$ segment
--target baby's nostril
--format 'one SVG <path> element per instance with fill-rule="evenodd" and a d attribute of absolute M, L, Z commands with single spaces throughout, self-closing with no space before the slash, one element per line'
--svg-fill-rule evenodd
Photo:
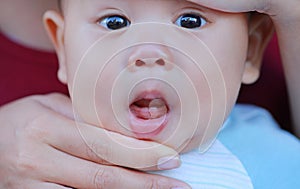
<path fill-rule="evenodd" d="M 161 66 L 165 66 L 165 61 L 161 58 L 156 60 L 152 58 L 148 58 L 150 59 L 139 59 L 135 61 L 135 65 L 138 67 L 145 66 L 145 65 L 154 66 L 154 64 L 160 65 Z"/>
<path fill-rule="evenodd" d="M 162 59 L 160 59 L 156 61 L 157 64 L 163 66 L 165 65 L 165 61 Z"/>
<path fill-rule="evenodd" d="M 144 63 L 142 60 L 138 60 L 134 63 L 137 64 L 135 65 L 139 67 L 145 65 L 145 61 Z"/>

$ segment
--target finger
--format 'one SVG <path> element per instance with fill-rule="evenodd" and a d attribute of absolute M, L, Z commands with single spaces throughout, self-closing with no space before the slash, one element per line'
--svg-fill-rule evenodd
<path fill-rule="evenodd" d="M 199 5 L 207 7 L 212 9 L 219 10 L 227 12 L 246 12 L 253 11 L 264 12 L 267 6 L 266 4 L 267 4 L 265 0 L 251 0 L 253 1 L 245 0 L 187 0 L 189 1 Z"/>
<path fill-rule="evenodd" d="M 169 169 L 177 167 L 181 164 L 176 151 L 163 145 L 148 141 L 139 140 L 124 136 L 113 132 L 109 132 L 100 128 L 99 128 L 85 124 L 75 124 L 75 122 L 54 112 L 50 112 L 37 121 L 44 125 L 47 135 L 45 139 L 47 143 L 64 152 L 78 157 L 99 163 L 104 163 L 103 159 L 115 165 L 145 170 Z M 54 129 L 53 125 L 58 125 Z M 46 125 L 43 123 L 52 123 Z"/>
<path fill-rule="evenodd" d="M 179 187 L 184 188 L 191 188 L 187 185 L 177 180 L 161 176 L 148 174 L 136 171 L 126 169 L 114 166 L 109 166 L 101 165 L 91 162 L 74 157 L 59 151 L 54 150 L 57 152 L 51 152 L 51 154 L 56 154 L 50 159 L 53 159 L 46 169 L 48 173 L 52 173 L 53 174 L 48 174 L 47 181 L 65 185 L 71 187 L 75 188 L 104 189 L 114 189 L 125 188 L 138 189 L 142 188 L 145 189 L 156 188 L 167 189 Z"/>
<path fill-rule="evenodd" d="M 50 144 L 63 151 L 88 160 L 103 164 L 108 162 L 122 166 L 144 170 L 170 169 L 180 166 L 180 161 L 177 152 L 170 148 L 153 142 L 148 142 L 130 138 L 125 136 L 100 129 L 93 126 L 76 124 L 68 118 L 73 117 L 68 114 L 72 114 L 71 102 L 68 97 L 60 94 L 51 94 L 47 96 L 39 96 L 37 99 L 40 103 L 49 109 L 49 115 L 41 118 L 40 122 L 49 132 L 52 139 L 48 141 Z M 53 129 L 53 125 L 59 125 L 59 127 Z M 46 125 L 43 123 L 51 123 L 51 124 Z M 61 115 L 68 115 L 65 117 Z"/>

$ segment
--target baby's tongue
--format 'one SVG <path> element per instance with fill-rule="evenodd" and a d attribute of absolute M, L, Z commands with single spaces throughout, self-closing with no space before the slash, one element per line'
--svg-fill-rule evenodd
<path fill-rule="evenodd" d="M 159 118 L 167 114 L 167 107 L 164 100 L 158 98 L 156 99 L 142 99 L 137 101 L 130 105 L 130 109 L 131 111 L 137 118 L 144 119 L 146 120 Z"/>

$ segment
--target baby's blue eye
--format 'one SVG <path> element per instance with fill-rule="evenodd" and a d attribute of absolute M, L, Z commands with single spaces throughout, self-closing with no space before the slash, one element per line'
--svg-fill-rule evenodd
<path fill-rule="evenodd" d="M 126 18 L 122 16 L 116 15 L 112 15 L 114 16 L 109 16 L 105 18 L 100 21 L 100 24 L 106 28 L 110 29 L 111 30 L 116 30 L 126 27 L 130 25 L 130 21 Z"/>
<path fill-rule="evenodd" d="M 194 14 L 184 14 L 177 19 L 175 23 L 176 24 L 181 27 L 183 27 L 189 29 L 195 29 L 203 26 L 208 22 L 205 19 L 198 15 Z"/>

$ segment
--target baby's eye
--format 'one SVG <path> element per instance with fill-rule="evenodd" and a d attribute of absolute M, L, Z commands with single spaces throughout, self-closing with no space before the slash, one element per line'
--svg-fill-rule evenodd
<path fill-rule="evenodd" d="M 122 16 L 116 15 L 112 15 L 114 16 L 110 16 L 106 17 L 99 21 L 100 24 L 106 28 L 110 29 L 111 30 L 116 30 L 126 27 L 130 25 L 130 21 L 126 18 Z"/>
<path fill-rule="evenodd" d="M 174 22 L 179 26 L 182 27 L 189 29 L 195 29 L 203 26 L 208 22 L 205 19 L 200 16 L 196 14 L 185 14 L 181 16 Z"/>

